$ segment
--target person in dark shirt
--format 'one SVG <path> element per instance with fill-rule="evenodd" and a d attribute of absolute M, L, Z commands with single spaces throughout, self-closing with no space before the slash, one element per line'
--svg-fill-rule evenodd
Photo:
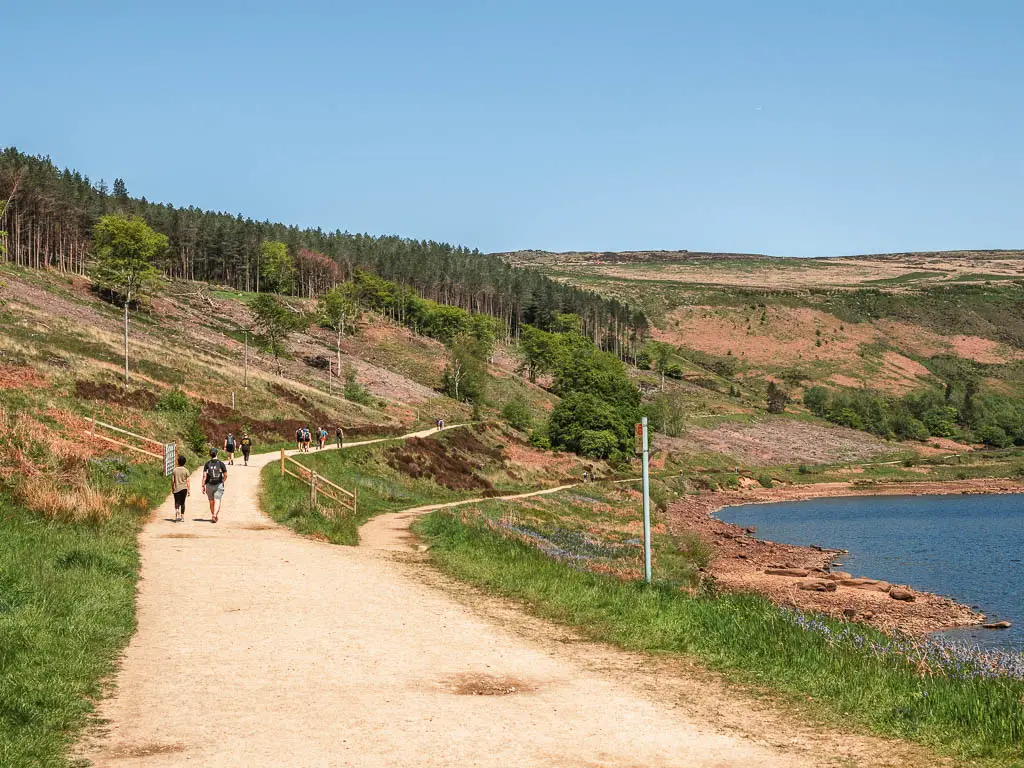
<path fill-rule="evenodd" d="M 252 445 L 252 440 L 246 432 L 243 436 L 240 442 L 240 445 L 243 456 L 245 466 L 247 466 L 251 451 Z"/>
<path fill-rule="evenodd" d="M 218 459 L 218 452 L 217 448 L 210 448 L 210 460 L 205 463 L 203 470 L 203 486 L 210 504 L 211 520 L 212 524 L 218 522 L 220 508 L 222 503 L 228 471 L 226 465 Z"/>

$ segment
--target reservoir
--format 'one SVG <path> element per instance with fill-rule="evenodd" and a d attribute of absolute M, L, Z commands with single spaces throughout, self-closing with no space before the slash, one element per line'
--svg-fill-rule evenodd
<path fill-rule="evenodd" d="M 716 517 L 731 524 L 756 527 L 758 538 L 796 545 L 813 545 L 848 550 L 850 554 L 841 558 L 841 569 L 858 576 L 880 579 L 947 596 L 983 612 L 989 621 L 1007 619 L 1014 623 L 1010 630 L 963 629 L 942 633 L 948 637 L 975 642 L 983 646 L 1024 648 L 1024 494 L 1004 495 L 867 496 L 828 498 L 796 502 L 734 506 L 723 509 Z"/>

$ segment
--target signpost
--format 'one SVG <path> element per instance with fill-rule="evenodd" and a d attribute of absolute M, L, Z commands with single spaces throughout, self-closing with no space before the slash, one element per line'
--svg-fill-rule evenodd
<path fill-rule="evenodd" d="M 164 475 L 169 476 L 171 475 L 175 466 L 176 458 L 176 443 L 174 442 L 164 444 Z"/>
<path fill-rule="evenodd" d="M 651 541 L 650 514 L 649 456 L 648 423 L 647 417 L 642 417 L 642 422 L 636 426 L 636 434 L 640 441 L 640 452 L 642 456 L 642 484 L 643 506 L 643 533 L 645 580 L 649 585 L 652 581 L 652 564 Z"/>

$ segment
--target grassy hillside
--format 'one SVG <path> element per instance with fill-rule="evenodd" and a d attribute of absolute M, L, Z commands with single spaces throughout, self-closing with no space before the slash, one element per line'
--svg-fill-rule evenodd
<path fill-rule="evenodd" d="M 536 252 L 504 254 L 513 263 L 534 265 L 555 278 L 642 306 L 653 322 L 652 338 L 672 345 L 676 351 L 671 362 L 688 410 L 710 415 L 751 414 L 764 407 L 769 382 L 777 382 L 791 398 L 787 411 L 802 418 L 808 414 L 801 401 L 808 389 L 820 385 L 840 393 L 838 405 L 818 409 L 832 421 L 885 435 L 892 432 L 893 413 L 886 424 L 870 424 L 869 408 L 904 407 L 907 397 L 936 392 L 958 410 L 955 429 L 929 428 L 930 435 L 1004 446 L 1024 438 L 1024 251 L 967 251 L 963 252 L 892 254 L 828 259 L 787 259 L 753 255 L 667 252 L 549 254 Z M 921 433 L 924 407 L 913 413 L 913 428 L 897 428 L 897 434 Z M 841 413 L 844 407 L 861 410 L 857 418 Z M 865 402 L 864 391 L 875 392 L 875 402 Z M 705 390 L 702 397 L 687 383 Z"/>

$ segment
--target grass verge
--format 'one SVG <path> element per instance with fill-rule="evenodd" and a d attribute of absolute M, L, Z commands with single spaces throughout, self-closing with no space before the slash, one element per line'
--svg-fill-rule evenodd
<path fill-rule="evenodd" d="M 135 630 L 135 598 L 139 567 L 137 535 L 149 509 L 166 496 L 166 480 L 157 468 L 132 465 L 122 499 L 105 522 L 63 522 L 48 520 L 15 504 L 9 496 L 0 492 L 0 730 L 0 764 L 8 768 L 55 768 L 73 765 L 66 754 L 87 721 L 94 700 L 102 694 L 104 681 L 114 672 L 116 659 Z"/>
<path fill-rule="evenodd" d="M 761 596 L 734 594 L 692 597 L 668 586 L 648 586 L 571 568 L 522 543 L 503 537 L 481 524 L 468 523 L 459 516 L 439 510 L 418 521 L 415 529 L 431 544 L 430 557 L 445 573 L 526 604 L 538 615 L 574 626 L 590 637 L 636 651 L 684 654 L 726 674 L 730 680 L 772 689 L 827 720 L 925 744 L 941 752 L 982 765 L 1020 766 L 1024 721 L 1021 714 L 1024 683 L 977 677 L 958 679 L 943 675 L 923 676 L 910 662 L 868 651 L 872 644 L 885 644 L 890 638 L 869 628 L 856 628 L 860 641 L 845 640 L 842 622 L 819 621 L 828 631 L 809 632 Z"/>

